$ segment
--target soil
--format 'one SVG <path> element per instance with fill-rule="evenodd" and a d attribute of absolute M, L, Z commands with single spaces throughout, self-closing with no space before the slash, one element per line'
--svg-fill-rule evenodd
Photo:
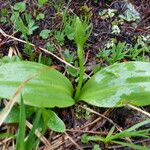
<path fill-rule="evenodd" d="M 94 65 L 95 66 L 100 63 L 102 67 L 108 65 L 106 61 L 100 58 L 96 58 L 96 54 L 104 48 L 106 44 L 110 39 L 115 38 L 119 43 L 119 41 L 128 43 L 135 46 L 138 36 L 146 36 L 150 34 L 150 0 L 142 0 L 130 1 L 140 15 L 141 19 L 140 22 L 136 23 L 136 28 L 131 27 L 132 22 L 125 22 L 120 26 L 121 32 L 117 34 L 112 33 L 112 22 L 116 19 L 118 15 L 123 14 L 126 10 L 126 1 L 122 1 L 98 0 L 97 2 L 93 0 L 72 0 L 67 9 L 68 13 L 71 15 L 74 13 L 78 15 L 91 15 L 90 19 L 93 25 L 92 33 L 87 43 L 85 50 L 85 56 L 87 56 L 87 61 L 85 65 L 87 69 L 86 73 L 90 74 Z M 121 130 L 127 129 L 129 127 L 148 118 L 147 116 L 142 114 L 139 112 L 128 107 L 120 108 L 109 109 L 99 108 L 87 105 L 82 103 L 78 103 L 78 104 L 70 108 L 64 109 L 53 109 L 60 117 L 65 123 L 68 130 L 66 131 L 69 136 L 82 148 L 86 150 L 91 150 L 96 142 L 91 142 L 87 144 L 81 143 L 81 135 L 85 132 L 90 133 L 90 135 L 95 135 L 99 132 L 104 134 L 102 135 L 107 135 L 113 124 L 105 118 L 99 116 L 91 112 L 87 119 L 84 115 L 87 112 L 82 107 L 86 106 L 112 120 L 118 127 Z M 45 19 L 39 22 L 38 23 L 39 29 L 30 36 L 29 41 L 37 46 L 34 49 L 34 59 L 36 62 L 41 52 L 37 47 L 43 47 L 47 42 L 52 41 L 55 43 L 55 39 L 52 37 L 44 41 L 39 35 L 40 31 L 43 29 L 58 30 L 62 28 L 62 17 L 52 5 L 47 4 L 42 7 L 38 8 L 37 5 L 37 1 L 33 0 L 24 0 L 28 6 L 26 11 L 32 14 L 33 18 L 36 13 L 41 12 L 45 14 Z M 61 150 L 62 149 L 74 150 L 78 149 L 70 140 L 66 140 L 66 134 L 57 134 L 49 130 L 46 132 L 45 136 L 55 149 Z M 29 55 L 23 51 L 24 44 L 20 42 L 15 41 L 0 34 L 0 51 L 1 57 L 7 56 L 9 51 L 10 47 L 17 47 L 24 60 L 25 59 L 29 60 Z M 10 6 L 13 6 L 19 0 L 12 0 L 6 1 L 0 0 L 0 10 L 4 8 L 8 9 L 8 17 L 7 15 L 8 22 L 0 24 L 0 28 L 5 32 L 10 35 L 12 35 L 20 39 L 22 38 L 19 32 L 14 32 L 12 24 L 8 23 L 10 19 L 11 11 Z M 102 19 L 99 14 L 99 10 L 110 9 L 116 9 L 118 14 L 116 16 L 109 19 Z M 52 65 L 60 71 L 63 72 L 65 68 L 64 64 L 54 58 L 47 53 L 43 53 L 46 57 L 50 57 L 52 60 Z M 56 44 L 61 47 L 61 52 L 68 48 L 71 51 L 76 51 L 76 47 L 74 43 L 66 39 L 65 38 L 65 43 L 63 46 Z M 111 144 L 107 145 L 100 143 L 102 149 L 107 149 L 126 150 L 130 148 L 124 148 L 124 147 Z M 133 139 L 132 143 L 138 143 L 142 145 L 150 146 L 150 139 L 144 142 L 142 138 L 137 139 Z M 63 1 L 62 5 L 65 10 L 69 1 Z M 142 107 L 143 110 L 150 112 L 150 106 L 145 106 L 147 107 Z M 80 7 L 86 6 L 90 9 L 87 12 Z M 54 52 L 57 56 L 61 57 L 61 53 L 58 51 Z M 40 144 L 40 150 L 44 149 L 44 145 Z M 130 60 L 130 57 L 125 59 L 120 61 L 126 61 Z M 148 125 L 143 128 L 150 128 L 150 125 Z M 147 56 L 149 57 L 150 55 L 148 52 Z M 146 43 L 149 45 L 150 43 Z"/>

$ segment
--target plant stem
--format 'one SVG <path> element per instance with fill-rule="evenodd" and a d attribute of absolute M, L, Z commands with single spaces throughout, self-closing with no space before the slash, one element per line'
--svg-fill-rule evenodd
<path fill-rule="evenodd" d="M 77 88 L 75 95 L 75 98 L 74 96 L 75 100 L 79 100 L 78 99 L 82 85 L 84 76 L 84 61 L 83 50 L 83 46 L 78 45 L 77 53 L 78 53 L 79 62 L 80 70 L 79 74 L 80 74 L 78 83 Z"/>

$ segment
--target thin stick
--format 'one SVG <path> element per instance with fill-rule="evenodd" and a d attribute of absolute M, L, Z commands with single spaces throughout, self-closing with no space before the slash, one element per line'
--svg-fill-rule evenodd
<path fill-rule="evenodd" d="M 35 135 L 42 141 L 49 150 L 53 150 L 51 149 L 51 145 L 47 139 L 36 129 L 35 131 Z M 33 126 L 30 122 L 26 121 L 26 124 L 29 129 L 32 129 Z"/>
<path fill-rule="evenodd" d="M 118 129 L 118 125 L 112 121 L 112 120 L 105 116 L 89 108 L 84 107 L 82 106 L 78 106 L 86 110 L 98 115 L 102 117 L 103 118 L 104 118 L 114 125 L 118 130 L 119 131 L 121 132 L 122 131 L 119 127 Z"/>
<path fill-rule="evenodd" d="M 82 127 L 80 128 L 83 129 L 87 127 L 92 125 L 102 119 L 104 118 L 100 116 L 101 117 L 99 117 L 93 121 L 89 123 Z M 110 109 L 109 109 L 102 114 L 103 116 L 107 115 L 110 111 Z"/>
<path fill-rule="evenodd" d="M 15 137 L 9 137 L 11 138 L 4 139 L 4 140 L 0 142 L 0 145 L 2 145 L 7 142 L 13 139 Z"/>
<path fill-rule="evenodd" d="M 68 138 L 79 150 L 84 150 L 70 137 L 65 131 L 65 134 Z"/>
<path fill-rule="evenodd" d="M 127 104 L 127 106 L 137 111 L 138 111 L 147 116 L 150 118 L 150 113 L 147 112 L 139 108 L 129 104 Z"/>
<path fill-rule="evenodd" d="M 88 131 L 77 129 L 66 129 L 66 131 L 71 132 L 75 132 L 84 133 L 97 134 L 104 135 L 108 135 L 108 132 L 104 132 L 92 131 Z"/>

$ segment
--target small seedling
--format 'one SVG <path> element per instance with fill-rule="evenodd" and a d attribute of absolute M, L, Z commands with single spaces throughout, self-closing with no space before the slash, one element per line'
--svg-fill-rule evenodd
<path fill-rule="evenodd" d="M 33 30 L 34 31 L 40 27 L 35 24 L 35 20 L 33 20 L 31 15 L 26 13 L 25 12 L 25 17 L 27 25 L 28 31 L 28 35 L 32 35 L 33 34 Z"/>
<path fill-rule="evenodd" d="M 100 11 L 99 10 L 99 14 L 103 20 L 104 19 L 115 17 L 114 16 L 116 12 L 116 10 L 114 9 L 105 9 Z"/>
<path fill-rule="evenodd" d="M 49 1 L 47 0 L 38 0 L 38 3 L 40 7 L 44 5 Z"/>
<path fill-rule="evenodd" d="M 49 51 L 54 52 L 56 51 L 55 45 L 53 43 L 47 42 L 44 47 L 46 49 Z"/>
<path fill-rule="evenodd" d="M 36 18 L 36 20 L 39 20 L 37 21 L 42 20 L 46 17 L 45 16 L 43 13 L 39 13 Z"/>
<path fill-rule="evenodd" d="M 50 58 L 46 56 L 42 56 L 42 53 L 41 53 L 38 58 L 38 63 L 44 64 L 49 66 L 50 64 L 51 66 L 52 62 L 51 58 Z"/>
<path fill-rule="evenodd" d="M 119 61 L 124 58 L 127 52 L 126 50 L 125 52 L 125 43 L 122 43 L 120 42 L 116 45 L 117 44 L 113 45 L 112 49 L 104 49 L 98 53 L 100 54 L 97 55 L 97 57 L 101 57 L 102 58 L 110 64 L 112 64 L 118 61 Z"/>
<path fill-rule="evenodd" d="M 40 37 L 42 37 L 44 39 L 48 39 L 48 38 L 50 35 L 51 31 L 47 29 L 45 29 L 40 32 Z"/>
<path fill-rule="evenodd" d="M 26 9 L 26 3 L 22 2 L 19 2 L 15 4 L 13 8 L 15 10 L 21 13 L 25 11 Z"/>
<path fill-rule="evenodd" d="M 7 9 L 2 9 L 0 12 L 0 22 L 2 23 L 6 23 L 7 22 L 7 18 L 6 18 L 8 14 L 8 13 Z"/>
<path fill-rule="evenodd" d="M 59 42 L 57 43 L 60 43 L 62 46 L 64 43 L 64 37 L 65 37 L 64 33 L 60 31 L 56 31 L 54 34 L 55 39 Z"/>

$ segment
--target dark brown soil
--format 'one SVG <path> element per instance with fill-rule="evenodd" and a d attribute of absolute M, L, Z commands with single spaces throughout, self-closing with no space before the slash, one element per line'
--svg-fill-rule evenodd
<path fill-rule="evenodd" d="M 108 64 L 102 59 L 96 57 L 96 54 L 104 48 L 106 43 L 112 38 L 115 38 L 119 43 L 119 41 L 128 43 L 135 46 L 138 36 L 141 35 L 146 36 L 150 34 L 150 0 L 141 0 L 131 1 L 136 10 L 140 13 L 141 21 L 137 23 L 136 29 L 131 26 L 131 22 L 125 22 L 120 26 L 121 32 L 117 34 L 112 33 L 112 22 L 121 14 L 126 10 L 125 5 L 125 1 L 113 0 L 114 1 L 106 0 L 99 0 L 95 3 L 94 0 L 72 0 L 68 8 L 67 7 L 67 11 L 71 16 L 74 13 L 78 15 L 87 15 L 92 14 L 90 19 L 93 25 L 93 30 L 91 35 L 87 43 L 85 50 L 85 56 L 87 56 L 86 69 L 87 67 L 87 73 L 91 73 L 93 66 L 96 66 L 96 64 L 100 64 L 105 67 Z M 84 132 L 91 133 L 90 135 L 95 135 L 99 133 L 97 132 L 104 134 L 102 135 L 107 135 L 110 129 L 114 125 L 104 118 L 99 118 L 99 116 L 91 112 L 88 119 L 82 116 L 77 117 L 78 112 L 76 111 L 81 111 L 81 115 L 85 113 L 85 111 L 82 107 L 86 104 L 81 103 L 67 109 L 55 109 L 55 110 L 65 123 L 68 130 L 66 131 L 69 136 L 82 148 L 86 150 L 91 150 L 96 142 L 91 142 L 88 144 L 81 144 L 81 136 Z M 36 13 L 41 12 L 45 14 L 45 19 L 39 22 L 38 23 L 39 29 L 35 31 L 33 35 L 29 36 L 29 41 L 37 46 L 34 49 L 34 59 L 36 62 L 40 53 L 41 53 L 38 47 L 43 47 L 49 41 L 53 41 L 56 45 L 60 46 L 62 52 L 66 49 L 76 52 L 76 48 L 75 43 L 66 39 L 63 46 L 59 45 L 55 40 L 53 36 L 46 40 L 39 37 L 39 34 L 42 29 L 60 30 L 62 26 L 62 17 L 60 13 L 55 9 L 53 5 L 47 4 L 41 8 L 37 7 L 37 2 L 34 0 L 24 0 L 28 6 L 26 11 L 32 14 L 33 18 Z M 107 117 L 112 120 L 115 125 L 121 130 L 127 129 L 129 127 L 148 118 L 147 116 L 142 114 L 139 112 L 127 107 L 121 108 L 107 109 L 88 106 L 88 107 L 97 112 Z M 62 150 L 66 149 L 70 150 L 74 150 L 79 149 L 69 140 L 65 140 L 66 136 L 65 134 L 57 134 L 51 131 L 47 131 L 45 136 L 55 149 Z M 8 55 L 8 51 L 10 47 L 17 47 L 23 58 L 24 59 L 30 59 L 29 55 L 23 51 L 24 44 L 5 37 L 0 34 L 0 51 L 1 57 Z M 8 9 L 9 14 L 7 17 L 8 22 L 4 23 L 0 23 L 0 28 L 8 34 L 16 37 L 21 39 L 21 34 L 18 32 L 14 33 L 13 26 L 10 22 L 10 18 L 11 12 L 10 6 L 13 6 L 19 0 L 12 0 L 6 1 L 0 0 L 0 10 L 4 8 Z M 102 19 L 99 14 L 99 10 L 107 9 L 110 8 L 115 8 L 117 11 L 117 15 L 109 19 Z M 45 53 L 43 53 L 46 57 L 50 57 L 52 60 L 52 65 L 59 70 L 63 72 L 65 67 L 62 63 L 49 55 Z M 105 145 L 101 142 L 100 144 L 103 150 L 108 149 L 125 150 L 130 149 L 114 145 Z M 150 140 L 142 141 L 144 139 L 135 139 L 131 142 L 146 145 L 150 147 Z M 62 6 L 60 12 L 66 8 L 68 1 L 63 1 Z M 82 10 L 81 7 L 86 5 L 90 10 L 87 12 Z M 150 106 L 148 106 L 143 108 L 145 111 L 150 112 Z M 53 52 L 58 56 L 61 57 L 61 53 L 58 51 Z M 45 148 L 41 143 L 41 150 Z M 99 119 L 97 122 L 93 123 L 98 117 Z M 150 128 L 150 125 L 148 125 L 144 128 Z M 128 57 L 126 60 L 120 60 L 123 61 L 128 61 Z M 150 54 L 147 54 L 149 58 Z M 150 43 L 146 44 L 150 45 Z"/>

